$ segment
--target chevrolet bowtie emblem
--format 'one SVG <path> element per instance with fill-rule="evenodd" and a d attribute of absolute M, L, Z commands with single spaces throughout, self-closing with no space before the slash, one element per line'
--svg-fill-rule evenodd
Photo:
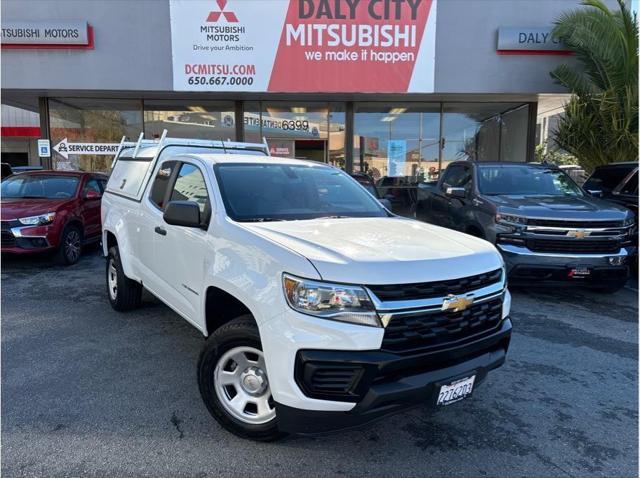
<path fill-rule="evenodd" d="M 586 237 L 590 235 L 590 231 L 580 230 L 570 230 L 567 232 L 567 236 L 569 237 L 581 239 Z"/>
<path fill-rule="evenodd" d="M 457 296 L 450 293 L 444 300 L 442 306 L 442 311 L 449 311 L 456 312 L 463 311 L 473 304 L 474 300 L 473 295 L 461 296 Z"/>

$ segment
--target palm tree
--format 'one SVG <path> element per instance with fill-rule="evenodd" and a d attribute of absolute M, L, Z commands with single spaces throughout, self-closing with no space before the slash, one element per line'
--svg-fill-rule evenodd
<path fill-rule="evenodd" d="M 574 53 L 578 61 L 578 66 L 561 65 L 550 73 L 555 81 L 569 89 L 573 93 L 554 132 L 556 144 L 576 157 L 583 168 L 590 172 L 596 166 L 618 161 L 632 161 L 638 159 L 638 28 L 635 14 L 631 13 L 623 0 L 618 0 L 619 11 L 611 11 L 599 0 L 584 0 L 581 4 L 587 7 L 563 14 L 555 24 L 553 35 L 567 46 Z"/>

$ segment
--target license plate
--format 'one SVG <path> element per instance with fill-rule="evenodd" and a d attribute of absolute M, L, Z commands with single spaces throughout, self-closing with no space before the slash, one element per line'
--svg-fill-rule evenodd
<path fill-rule="evenodd" d="M 442 405 L 444 406 L 461 400 L 468 397 L 472 393 L 475 377 L 476 375 L 458 380 L 450 384 L 441 386 L 438 397 L 437 405 Z"/>
<path fill-rule="evenodd" d="M 579 268 L 574 268 L 570 269 L 568 273 L 568 277 L 574 279 L 579 279 L 587 277 L 591 275 L 591 269 L 590 269 L 586 267 L 577 267 Z"/>

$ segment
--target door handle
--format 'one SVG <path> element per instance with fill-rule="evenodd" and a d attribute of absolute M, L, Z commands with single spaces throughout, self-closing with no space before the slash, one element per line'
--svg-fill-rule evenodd
<path fill-rule="evenodd" d="M 159 226 L 156 226 L 154 230 L 155 230 L 156 233 L 162 235 L 162 236 L 166 236 L 167 232 L 165 229 Z"/>

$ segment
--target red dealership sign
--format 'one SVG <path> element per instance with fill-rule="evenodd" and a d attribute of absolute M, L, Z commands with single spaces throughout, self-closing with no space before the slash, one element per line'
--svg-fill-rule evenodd
<path fill-rule="evenodd" d="M 170 0 L 171 13 L 174 89 L 190 91 L 346 92 L 433 92 L 436 0 L 277 0 L 270 2 L 259 0 Z"/>

